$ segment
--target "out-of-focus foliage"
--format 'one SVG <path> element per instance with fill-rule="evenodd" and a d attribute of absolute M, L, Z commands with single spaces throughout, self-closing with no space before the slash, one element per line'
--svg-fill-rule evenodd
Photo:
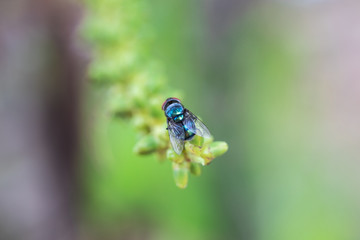
<path fill-rule="evenodd" d="M 113 117 L 129 120 L 138 132 L 139 139 L 134 148 L 135 153 L 143 155 L 157 153 L 159 160 L 167 158 L 173 162 L 174 179 L 178 187 L 183 188 L 187 186 L 189 172 L 197 175 L 201 175 L 201 166 L 207 165 L 216 157 L 221 155 L 227 151 L 228 147 L 225 142 L 213 142 L 213 138 L 205 141 L 197 137 L 190 142 L 186 142 L 185 149 L 181 155 L 177 155 L 171 148 L 167 131 L 165 118 L 161 108 L 162 102 L 168 97 L 181 95 L 177 92 L 169 90 L 166 84 L 166 76 L 162 68 L 161 62 L 157 62 L 153 55 L 154 38 L 152 28 L 148 23 L 146 11 L 150 2 L 127 0 L 118 1 L 110 0 L 88 0 L 89 12 L 85 28 L 86 37 L 90 40 L 94 48 L 94 59 L 89 70 L 91 79 L 106 91 L 105 110 Z"/>
<path fill-rule="evenodd" d="M 216 239 L 277 240 L 299 239 L 330 240 L 359 239 L 358 221 L 359 209 L 358 176 L 357 172 L 359 151 L 358 112 L 356 107 L 359 71 L 355 64 L 359 56 L 357 47 L 359 31 L 353 21 L 359 17 L 357 11 L 358 1 L 297 1 L 258 1 L 252 5 L 234 7 L 239 1 L 146 0 L 124 1 L 89 1 L 89 12 L 86 31 L 95 48 L 93 65 L 91 69 L 92 82 L 96 89 L 94 109 L 94 146 L 89 147 L 92 161 L 86 161 L 86 220 L 93 219 L 94 227 L 87 225 L 87 230 L 97 232 L 99 239 L 181 239 L 212 240 Z M 165 97 L 183 95 L 168 89 L 179 89 L 187 94 L 183 104 L 194 112 L 201 115 L 215 137 L 225 139 L 232 146 L 229 152 L 208 166 L 197 181 L 192 181 L 184 191 L 175 187 L 170 175 L 175 174 L 179 185 L 185 185 L 187 179 L 199 174 L 204 152 L 198 152 L 196 141 L 207 140 L 199 138 L 186 146 L 186 156 L 194 151 L 191 165 L 186 161 L 178 163 L 185 155 L 178 157 L 169 149 L 164 116 L 159 107 Z M 159 158 L 170 158 L 174 160 L 155 164 Z M 155 153 L 142 155 L 131 152 L 132 147 L 138 152 Z M 174 163 L 175 172 L 165 171 Z M 137 238 L 129 233 L 137 234 L 146 233 Z M 117 116 L 129 120 L 120 122 Z M 99 32 L 93 31 L 96 24 Z"/>

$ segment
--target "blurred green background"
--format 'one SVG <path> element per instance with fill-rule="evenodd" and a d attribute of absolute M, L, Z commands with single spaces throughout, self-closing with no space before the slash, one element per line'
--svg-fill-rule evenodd
<path fill-rule="evenodd" d="M 83 163 L 83 175 L 82 222 L 84 239 L 137 239 L 192 240 L 230 239 L 283 240 L 332 240 L 359 239 L 359 193 L 358 188 L 359 124 L 359 69 L 352 63 L 360 59 L 353 54 L 354 48 L 359 54 L 359 30 L 355 23 L 360 20 L 358 15 L 359 5 L 357 1 L 204 1 L 86 0 L 85 4 L 86 18 L 84 25 L 84 35 L 93 50 L 93 62 L 89 69 L 93 83 L 88 95 L 89 106 L 86 115 L 91 117 L 89 138 L 84 145 L 86 159 Z M 104 97 L 107 88 L 122 82 L 128 72 L 146 71 L 154 61 L 159 68 L 155 74 L 161 75 L 166 91 L 179 92 L 185 105 L 203 118 L 216 139 L 223 140 L 229 144 L 229 151 L 203 170 L 202 177 L 191 177 L 187 189 L 177 189 L 173 182 L 170 160 L 159 163 L 157 155 L 138 156 L 132 150 L 137 140 L 137 132 L 129 119 L 120 119 L 106 114 L 107 103 Z M 142 88 L 129 80 L 128 84 L 147 92 L 152 90 Z M 150 73 L 148 82 L 156 81 Z"/>

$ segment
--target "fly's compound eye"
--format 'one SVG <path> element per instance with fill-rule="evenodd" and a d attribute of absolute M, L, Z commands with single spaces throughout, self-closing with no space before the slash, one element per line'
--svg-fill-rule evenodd
<path fill-rule="evenodd" d="M 171 102 L 176 102 L 181 103 L 180 99 L 172 97 L 171 98 L 167 98 L 162 105 L 162 110 L 164 111 L 167 105 L 173 103 Z"/>

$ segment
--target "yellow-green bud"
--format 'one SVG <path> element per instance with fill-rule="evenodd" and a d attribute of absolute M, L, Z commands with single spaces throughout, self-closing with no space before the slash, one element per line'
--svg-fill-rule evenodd
<path fill-rule="evenodd" d="M 196 146 L 202 147 L 200 146 L 202 146 L 204 142 L 204 138 L 197 135 L 194 136 L 196 137 L 192 138 L 194 139 L 190 141 L 190 143 Z"/>
<path fill-rule="evenodd" d="M 179 155 L 174 152 L 172 148 L 169 148 L 166 153 L 167 157 L 167 159 L 176 163 L 182 163 L 184 161 L 184 157 L 183 155 Z"/>
<path fill-rule="evenodd" d="M 149 134 L 141 138 L 136 144 L 134 148 L 134 151 L 139 154 L 141 154 L 143 155 L 152 153 L 156 151 L 158 147 L 158 143 L 156 139 L 153 135 Z"/>
<path fill-rule="evenodd" d="M 228 149 L 228 146 L 226 142 L 221 141 L 217 141 L 210 144 L 209 149 L 210 152 L 214 158 L 220 156 L 225 153 Z"/>
<path fill-rule="evenodd" d="M 142 116 L 137 115 L 139 116 L 134 116 L 132 120 L 133 124 L 137 129 L 142 130 L 146 129 L 147 123 L 144 117 Z"/>
<path fill-rule="evenodd" d="M 161 108 L 161 105 L 163 100 L 158 98 L 153 98 L 149 100 L 150 109 L 150 114 L 155 118 L 162 118 L 163 120 L 164 114 L 164 113 Z"/>
<path fill-rule="evenodd" d="M 188 156 L 191 161 L 191 162 L 198 163 L 204 166 L 206 164 L 205 160 L 201 157 L 197 155 L 192 154 L 188 154 Z"/>
<path fill-rule="evenodd" d="M 186 142 L 185 145 L 185 149 L 186 151 L 191 153 L 195 155 L 200 155 L 201 149 L 201 147 L 197 146 L 194 145 L 188 142 Z"/>
<path fill-rule="evenodd" d="M 214 139 L 212 135 L 211 137 L 207 138 L 203 138 L 203 142 L 204 140 L 203 145 L 207 145 L 213 142 Z"/>
<path fill-rule="evenodd" d="M 188 181 L 188 171 L 189 173 L 188 167 L 188 163 L 185 162 L 185 163 L 180 164 L 176 163 L 172 163 L 174 180 L 176 184 L 179 188 L 186 188 Z"/>
<path fill-rule="evenodd" d="M 193 161 L 190 165 L 190 171 L 193 175 L 198 176 L 202 175 L 201 174 L 201 168 L 200 164 L 196 163 L 193 163 Z"/>

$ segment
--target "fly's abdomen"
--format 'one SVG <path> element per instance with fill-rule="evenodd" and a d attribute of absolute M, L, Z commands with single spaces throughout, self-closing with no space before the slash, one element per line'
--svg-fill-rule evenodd
<path fill-rule="evenodd" d="M 195 133 L 191 131 L 190 130 L 190 129 L 194 129 L 194 127 L 195 127 L 193 122 L 191 121 L 189 121 L 189 122 L 183 125 L 184 126 L 185 134 L 185 140 L 191 140 L 195 135 Z"/>
<path fill-rule="evenodd" d="M 185 140 L 187 141 L 192 140 L 192 139 L 195 135 L 195 134 L 189 131 L 186 131 L 185 134 Z"/>

